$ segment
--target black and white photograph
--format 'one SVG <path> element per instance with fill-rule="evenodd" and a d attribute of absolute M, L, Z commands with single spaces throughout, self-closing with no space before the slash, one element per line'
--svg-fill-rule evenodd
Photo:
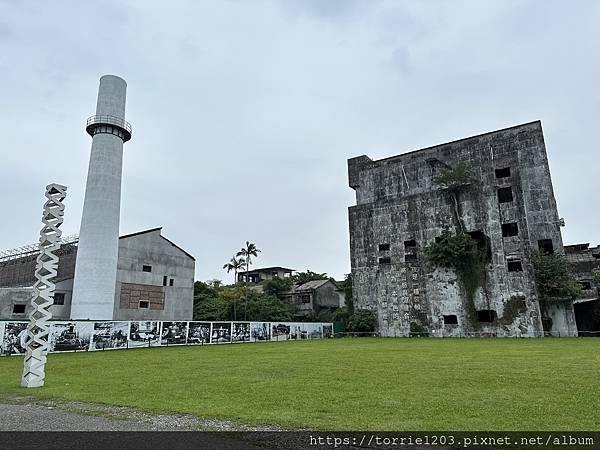
<path fill-rule="evenodd" d="M 320 324 L 307 323 L 306 326 L 307 335 L 307 339 L 321 339 L 322 337 L 322 325 Z"/>
<path fill-rule="evenodd" d="M 187 343 L 190 344 L 206 344 L 210 343 L 210 338 L 211 322 L 189 322 L 188 336 Z"/>
<path fill-rule="evenodd" d="M 219 323 L 221 322 L 215 322 L 212 326 L 212 332 L 211 343 L 222 343 L 231 342 L 231 323 L 229 322 Z"/>
<path fill-rule="evenodd" d="M 322 337 L 325 338 L 329 338 L 333 336 L 333 325 L 331 324 L 324 324 L 323 326 L 323 330 Z"/>
<path fill-rule="evenodd" d="M 160 328 L 161 322 L 155 321 L 136 321 L 130 323 L 129 340 L 128 347 L 148 347 L 160 345 Z"/>
<path fill-rule="evenodd" d="M 269 322 L 251 322 L 251 341 L 268 341 L 271 339 L 270 324 Z"/>
<path fill-rule="evenodd" d="M 26 328 L 27 330 L 27 322 L 6 322 L 4 328 L 4 333 L 2 341 L 2 354 L 8 355 L 15 354 L 24 354 L 27 335 Z M 1 327 L 0 331 L 2 331 Z"/>
<path fill-rule="evenodd" d="M 93 323 L 78 322 L 65 322 L 63 323 L 52 323 L 49 336 L 50 347 L 50 351 L 60 352 L 61 351 L 88 351 L 91 339 L 94 329 Z"/>
<path fill-rule="evenodd" d="M 250 322 L 234 322 L 233 325 L 232 338 L 232 342 L 246 342 L 250 341 Z"/>
<path fill-rule="evenodd" d="M 94 330 L 90 346 L 90 350 L 99 350 L 121 348 L 125 348 L 127 345 L 127 340 L 129 332 L 129 322 L 117 322 L 108 321 L 104 322 L 94 322 Z"/>
<path fill-rule="evenodd" d="M 182 345 L 186 343 L 187 331 L 187 326 L 188 322 L 163 322 L 162 326 L 161 341 L 161 345 Z"/>
<path fill-rule="evenodd" d="M 290 333 L 291 328 L 289 323 L 273 323 L 272 330 L 272 335 L 271 339 L 273 340 L 280 341 L 289 339 Z"/>
<path fill-rule="evenodd" d="M 290 325 L 290 339 L 293 340 L 298 340 L 305 339 L 307 338 L 307 334 L 303 323 L 294 323 Z"/>

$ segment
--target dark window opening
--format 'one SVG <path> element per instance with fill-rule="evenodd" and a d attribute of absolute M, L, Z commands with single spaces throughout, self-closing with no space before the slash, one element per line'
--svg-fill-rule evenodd
<path fill-rule="evenodd" d="M 390 244 L 379 244 L 379 248 L 378 246 L 379 251 L 386 251 L 390 250 Z"/>
<path fill-rule="evenodd" d="M 418 260 L 417 255 L 413 254 L 406 254 L 405 257 L 405 262 L 417 262 Z"/>
<path fill-rule="evenodd" d="M 139 304 L 139 308 L 142 309 L 148 309 L 149 307 L 149 302 L 147 301 L 140 301 Z"/>
<path fill-rule="evenodd" d="M 591 282 L 589 281 L 579 281 L 579 283 L 581 287 L 581 289 L 586 290 L 591 290 L 592 288 Z"/>
<path fill-rule="evenodd" d="M 56 305 L 64 305 L 65 303 L 65 293 L 55 293 L 54 296 L 53 304 Z"/>
<path fill-rule="evenodd" d="M 538 247 L 540 251 L 541 252 L 547 254 L 552 254 L 554 253 L 554 249 L 552 239 L 540 239 L 542 240 L 538 240 Z"/>
<path fill-rule="evenodd" d="M 497 319 L 497 314 L 495 310 L 478 310 L 477 313 L 477 318 L 478 322 L 491 323 L 496 321 Z"/>
<path fill-rule="evenodd" d="M 415 240 L 414 239 L 410 240 L 404 241 L 404 247 L 407 248 L 413 248 L 417 246 L 417 244 Z"/>
<path fill-rule="evenodd" d="M 445 315 L 443 316 L 444 324 L 447 325 L 456 325 L 458 324 L 458 320 L 456 315 Z"/>
<path fill-rule="evenodd" d="M 435 237 L 435 241 L 436 243 L 440 243 L 442 239 L 442 237 L 438 236 L 439 237 Z"/>
<path fill-rule="evenodd" d="M 391 264 L 391 258 L 389 257 L 380 257 L 378 260 L 379 264 Z"/>
<path fill-rule="evenodd" d="M 495 169 L 495 174 L 496 178 L 506 178 L 511 176 L 510 166 L 505 168 Z"/>
<path fill-rule="evenodd" d="M 13 314 L 24 314 L 25 312 L 26 305 L 24 304 L 14 304 L 13 307 Z"/>
<path fill-rule="evenodd" d="M 502 236 L 505 237 L 517 236 L 518 234 L 518 224 L 515 222 L 511 223 L 502 224 Z"/>
<path fill-rule="evenodd" d="M 522 266 L 522 262 L 519 260 L 508 260 L 507 263 L 507 267 L 509 272 L 514 272 L 521 271 L 523 270 Z"/>
<path fill-rule="evenodd" d="M 304 294 L 300 296 L 301 303 L 305 304 L 309 304 L 310 302 L 310 295 Z"/>
<path fill-rule="evenodd" d="M 174 279 L 171 278 L 169 281 L 169 286 L 174 286 Z"/>
<path fill-rule="evenodd" d="M 168 278 L 167 276 L 163 276 L 163 286 L 167 286 L 167 282 Z"/>
<path fill-rule="evenodd" d="M 499 188 L 498 191 L 498 199 L 499 203 L 506 203 L 511 202 L 513 201 L 513 197 L 512 188 L 510 187 L 506 187 L 504 188 Z"/>
<path fill-rule="evenodd" d="M 144 273 L 145 272 L 152 272 L 152 266 L 148 265 L 143 265 L 142 269 Z"/>
<path fill-rule="evenodd" d="M 596 253 L 594 254 L 594 253 L 592 254 L 593 258 L 598 259 L 600 259 L 600 253 Z"/>

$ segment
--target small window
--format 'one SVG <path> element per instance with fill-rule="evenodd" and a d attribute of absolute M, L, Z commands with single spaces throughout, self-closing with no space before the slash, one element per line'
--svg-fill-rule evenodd
<path fill-rule="evenodd" d="M 495 322 L 497 319 L 497 314 L 495 310 L 478 310 L 477 313 L 477 318 L 478 322 L 489 323 Z"/>
<path fill-rule="evenodd" d="M 152 266 L 148 265 L 143 265 L 142 269 L 144 273 L 145 272 L 152 272 Z"/>
<path fill-rule="evenodd" d="M 13 314 L 24 314 L 25 312 L 26 305 L 24 304 L 14 304 L 13 307 Z"/>
<path fill-rule="evenodd" d="M 495 174 L 496 178 L 506 178 L 511 176 L 510 166 L 505 168 L 495 169 Z"/>
<path fill-rule="evenodd" d="M 506 203 L 511 202 L 513 201 L 513 197 L 512 188 L 510 187 L 504 187 L 506 188 L 502 188 L 498 189 L 498 199 L 499 203 Z"/>
<path fill-rule="evenodd" d="M 53 304 L 56 305 L 64 305 L 65 303 L 65 293 L 55 293 L 54 295 L 54 299 Z"/>
<path fill-rule="evenodd" d="M 511 223 L 502 224 L 502 236 L 505 237 L 517 236 L 518 234 L 518 224 L 515 222 Z"/>
<path fill-rule="evenodd" d="M 447 325 L 457 325 L 458 323 L 457 316 L 455 315 L 445 315 L 443 316 L 444 324 Z"/>
<path fill-rule="evenodd" d="M 148 309 L 149 307 L 149 302 L 147 301 L 140 301 L 139 304 L 139 308 L 142 309 Z"/>
<path fill-rule="evenodd" d="M 378 248 L 380 252 L 381 251 L 389 251 L 390 249 L 390 244 L 379 244 Z"/>
<path fill-rule="evenodd" d="M 311 303 L 310 302 L 310 295 L 303 294 L 300 298 L 302 303 L 305 304 Z"/>
<path fill-rule="evenodd" d="M 404 242 L 404 247 L 407 248 L 415 248 L 417 245 L 416 241 L 413 239 L 405 241 Z"/>
<path fill-rule="evenodd" d="M 417 255 L 411 254 L 406 254 L 405 257 L 405 262 L 417 262 Z"/>
<path fill-rule="evenodd" d="M 163 276 L 163 286 L 167 286 L 167 282 L 168 278 L 167 276 Z"/>
<path fill-rule="evenodd" d="M 169 281 L 169 286 L 174 286 L 174 279 L 171 278 Z"/>
<path fill-rule="evenodd" d="M 551 239 L 540 239 L 542 240 L 538 240 L 538 247 L 540 251 L 541 252 L 547 254 L 553 254 L 554 252 L 553 243 Z"/>
<path fill-rule="evenodd" d="M 378 260 L 379 264 L 391 264 L 391 258 L 389 257 L 380 257 Z"/>
<path fill-rule="evenodd" d="M 509 272 L 515 272 L 522 271 L 522 264 L 521 260 L 508 260 L 507 263 L 507 267 Z"/>
<path fill-rule="evenodd" d="M 581 287 L 581 289 L 586 290 L 591 290 L 592 288 L 591 282 L 589 281 L 579 281 L 579 283 Z"/>

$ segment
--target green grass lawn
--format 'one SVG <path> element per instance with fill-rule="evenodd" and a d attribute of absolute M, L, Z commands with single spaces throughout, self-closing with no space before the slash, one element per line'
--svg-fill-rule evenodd
<path fill-rule="evenodd" d="M 85 401 L 135 407 L 155 412 L 190 413 L 200 417 L 225 419 L 251 424 L 278 424 L 285 427 L 348 430 L 600 430 L 600 339 L 403 339 L 350 338 L 332 340 L 145 349 L 48 355 L 46 387 L 39 389 L 19 389 L 23 357 L 0 358 L 0 394 L 30 394 L 38 397 Z"/>

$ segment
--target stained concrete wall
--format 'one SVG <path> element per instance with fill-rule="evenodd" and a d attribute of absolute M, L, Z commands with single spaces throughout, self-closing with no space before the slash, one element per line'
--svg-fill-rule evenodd
<path fill-rule="evenodd" d="M 408 334 L 411 322 L 415 322 L 436 335 L 452 335 L 473 332 L 533 336 L 542 334 L 541 312 L 529 255 L 541 239 L 551 239 L 556 251 L 562 251 L 560 224 L 552 187 L 542 130 L 540 121 L 375 161 L 363 155 L 348 161 L 349 184 L 356 192 L 356 205 L 349 208 L 351 263 L 356 307 L 373 310 L 377 315 L 381 334 L 391 336 Z M 467 231 L 482 231 L 491 241 L 491 261 L 487 269 L 487 282 L 475 294 L 474 303 L 477 310 L 492 309 L 502 319 L 506 303 L 513 297 L 524 297 L 526 307 L 524 312 L 509 323 L 469 323 L 465 296 L 453 271 L 433 267 L 425 260 L 424 249 L 440 235 L 445 227 L 457 228 L 453 203 L 448 194 L 438 188 L 434 180 L 444 166 L 454 166 L 461 161 L 470 162 L 475 169 L 477 181 L 459 196 L 458 213 Z M 519 230 L 518 236 L 503 238 L 501 224 L 516 222 Z M 499 204 L 498 188 L 511 187 L 514 201 Z M 508 272 L 507 258 L 519 258 L 523 272 Z M 563 332 L 575 334 L 575 323 L 566 312 Z M 444 325 L 443 315 L 457 315 L 459 325 Z M 510 167 L 510 177 L 497 178 L 495 170 Z M 404 241 L 416 240 L 416 247 L 405 247 Z M 389 244 L 389 250 L 379 251 L 379 244 Z M 389 258 L 389 263 L 379 264 L 379 258 Z"/>
<path fill-rule="evenodd" d="M 191 320 L 193 313 L 193 291 L 195 264 L 195 260 L 160 235 L 160 230 L 153 231 L 123 238 L 119 240 L 119 257 L 117 275 L 116 301 L 114 303 L 114 320 Z M 158 286 L 163 286 L 163 280 L 166 275 L 168 284 L 164 288 L 164 309 L 139 309 L 122 308 L 119 299 L 122 283 L 129 283 Z M 152 272 L 146 272 L 142 270 L 144 265 L 151 266 Z M 174 286 L 169 286 L 172 278 Z"/>

